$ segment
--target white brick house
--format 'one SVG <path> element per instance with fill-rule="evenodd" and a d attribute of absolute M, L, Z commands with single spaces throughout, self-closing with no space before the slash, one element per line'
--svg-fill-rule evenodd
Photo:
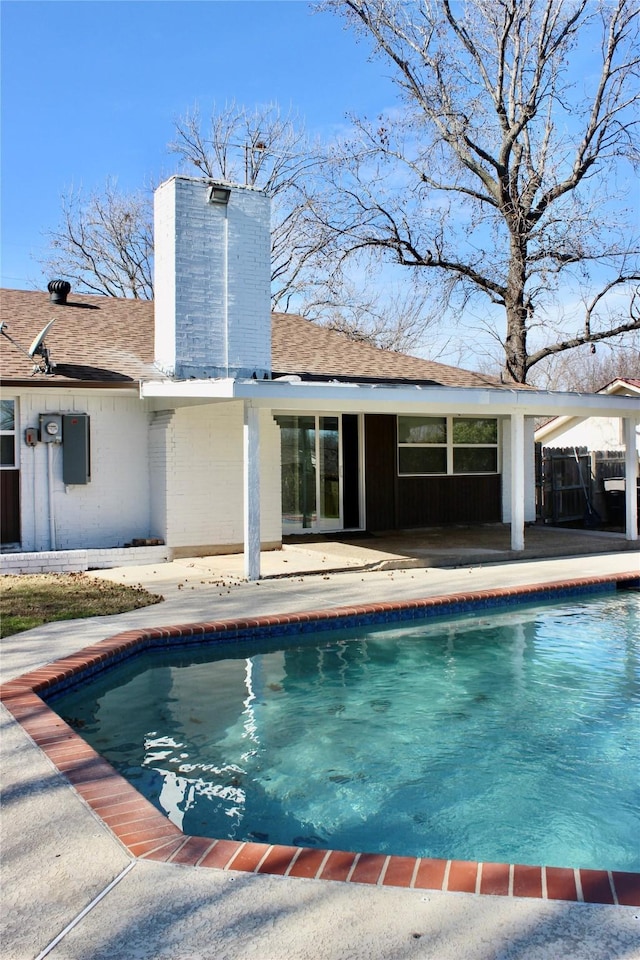
<path fill-rule="evenodd" d="M 60 283 L 49 284 L 55 303 L 43 292 L 3 290 L 0 347 L 2 395 L 1 456 L 3 561 L 7 570 L 13 556 L 66 551 L 79 567 L 122 564 L 122 553 L 165 557 L 244 551 L 247 576 L 259 577 L 259 549 L 278 548 L 284 532 L 399 529 L 456 523 L 510 523 L 512 549 L 523 549 L 526 522 L 535 519 L 533 460 L 534 419 L 547 416 L 606 417 L 618 419 L 628 447 L 627 471 L 637 471 L 633 439 L 640 408 L 637 396 L 550 393 L 505 385 L 487 376 L 359 344 L 294 315 L 269 314 L 269 200 L 254 188 L 176 176 L 160 186 L 156 194 L 156 303 L 59 293 Z M 25 355 L 25 349 L 53 318 L 44 341 L 50 358 Z M 637 539 L 636 504 L 627 498 L 627 537 Z"/>

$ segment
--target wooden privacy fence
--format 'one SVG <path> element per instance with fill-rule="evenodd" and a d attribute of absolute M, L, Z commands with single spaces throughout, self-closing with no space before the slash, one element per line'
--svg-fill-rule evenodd
<path fill-rule="evenodd" d="M 590 451 L 585 447 L 549 448 L 536 443 L 536 514 L 538 520 L 550 524 L 573 523 L 579 522 L 591 527 L 624 525 L 624 491 L 606 491 L 604 480 L 625 477 L 625 451 Z"/>

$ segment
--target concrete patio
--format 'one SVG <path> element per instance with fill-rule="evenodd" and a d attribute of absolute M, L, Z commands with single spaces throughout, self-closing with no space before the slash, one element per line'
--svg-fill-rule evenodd
<path fill-rule="evenodd" d="M 394 888 L 197 869 L 134 860 L 6 711 L 1 709 L 3 758 L 2 957 L 8 960 L 32 960 L 48 956 L 62 960 L 323 960 L 461 960 L 637 960 L 640 956 L 640 908 Z M 369 538 L 285 544 L 285 549 L 262 557 L 267 581 L 242 582 L 242 558 L 194 558 L 153 566 L 100 571 L 100 576 L 140 583 L 168 598 L 160 604 L 115 617 L 50 624 L 3 640 L 2 681 L 121 631 L 146 626 L 332 607 L 351 603 L 394 600 L 640 570 L 638 545 L 585 532 L 560 533 L 545 540 L 546 559 L 525 558 L 515 563 L 501 556 L 502 546 L 485 534 L 474 550 L 491 551 L 480 564 L 468 541 L 433 545 L 425 535 L 395 548 L 391 537 L 372 544 Z M 530 530 L 528 550 L 538 549 Z"/>
<path fill-rule="evenodd" d="M 537 525 L 527 527 L 524 552 L 511 551 L 509 525 L 491 525 L 447 527 L 373 534 L 366 533 L 292 536 L 284 539 L 282 549 L 261 552 L 261 577 L 267 581 L 283 577 L 320 575 L 358 570 L 372 572 L 415 569 L 440 570 L 511 563 L 517 566 L 524 561 L 591 556 L 614 552 L 638 551 L 638 542 L 626 540 L 622 531 L 596 531 L 584 529 L 568 529 Z M 198 590 L 220 584 L 236 583 L 245 579 L 243 554 L 182 558 L 167 563 L 136 565 L 93 571 L 94 576 L 126 583 L 140 583 L 168 597 L 182 590 Z"/>

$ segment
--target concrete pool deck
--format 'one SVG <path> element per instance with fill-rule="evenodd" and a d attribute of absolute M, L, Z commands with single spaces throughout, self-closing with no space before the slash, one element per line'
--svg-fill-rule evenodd
<path fill-rule="evenodd" d="M 363 958 L 390 960 L 409 958 L 492 960 L 512 958 L 640 958 L 640 908 L 468 894 L 297 879 L 234 871 L 200 870 L 133 859 L 3 708 L 3 932 L 0 949 L 5 960 L 25 960 L 41 956 L 68 926 L 68 930 L 46 955 L 56 958 L 170 958 L 174 960 L 259 960 Z M 290 575 L 256 583 L 241 583 L 219 557 L 206 574 L 202 559 L 162 565 L 147 572 L 139 568 L 107 572 L 115 580 L 128 578 L 170 598 L 163 603 L 117 617 L 52 624 L 3 640 L 3 682 L 121 631 L 157 625 L 290 612 L 377 601 L 407 599 L 640 570 L 640 553 L 633 551 L 448 569 L 431 567 L 333 572 L 334 566 L 310 577 L 305 567 Z"/>

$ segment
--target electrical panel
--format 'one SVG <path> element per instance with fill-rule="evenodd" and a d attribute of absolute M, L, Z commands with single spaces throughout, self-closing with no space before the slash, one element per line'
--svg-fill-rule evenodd
<path fill-rule="evenodd" d="M 63 456 L 63 483 L 71 485 L 86 484 L 90 482 L 91 476 L 90 437 L 90 417 L 82 412 L 77 414 L 66 414 L 62 416 Z"/>

